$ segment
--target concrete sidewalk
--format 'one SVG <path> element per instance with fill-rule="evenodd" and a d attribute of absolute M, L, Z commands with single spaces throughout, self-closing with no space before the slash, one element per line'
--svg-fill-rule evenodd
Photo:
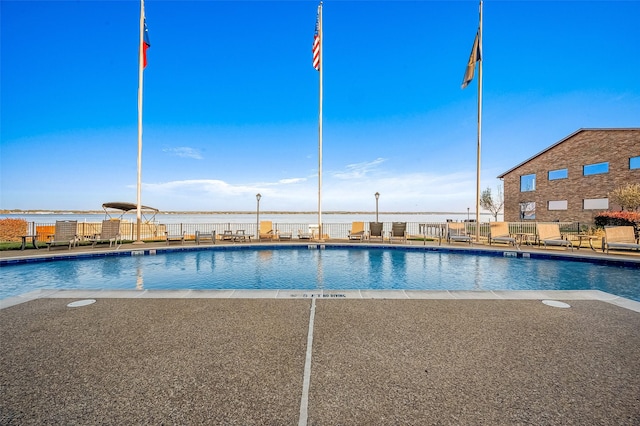
<path fill-rule="evenodd" d="M 640 314 L 602 301 L 571 300 L 569 309 L 552 308 L 536 300 L 392 300 L 230 299 L 212 298 L 164 299 L 99 299 L 92 305 L 76 308 L 66 307 L 73 299 L 37 299 L 0 310 L 0 424 L 165 424 L 330 425 L 444 424 L 502 425 L 520 424 L 575 425 L 595 424 L 640 425 Z M 308 416 L 300 417 L 310 315 L 314 313 Z"/>

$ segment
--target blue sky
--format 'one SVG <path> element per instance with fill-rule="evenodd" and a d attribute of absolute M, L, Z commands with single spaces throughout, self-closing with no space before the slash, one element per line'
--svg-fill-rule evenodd
<path fill-rule="evenodd" d="M 144 126 L 142 172 L 142 203 L 167 211 L 210 211 L 255 210 L 255 193 L 262 193 L 261 211 L 314 211 L 317 207 L 319 73 L 313 69 L 311 53 L 317 1 L 145 1 L 151 45 L 144 75 Z M 328 1 L 324 2 L 323 210 L 374 211 L 376 191 L 380 193 L 380 211 L 474 211 L 476 191 L 477 76 L 464 91 L 460 87 L 478 24 L 478 1 Z M 0 209 L 98 209 L 106 201 L 136 202 L 139 1 L 1 1 L 1 52 Z M 498 175 L 581 128 L 640 127 L 640 87 L 637 76 L 640 65 L 640 1 L 486 1 L 483 14 L 483 100 L 481 188 L 497 189 Z"/>

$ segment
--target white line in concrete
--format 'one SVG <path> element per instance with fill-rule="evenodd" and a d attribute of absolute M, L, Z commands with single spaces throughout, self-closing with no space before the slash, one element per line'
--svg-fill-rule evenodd
<path fill-rule="evenodd" d="M 312 301 L 310 313 L 307 343 L 306 357 L 303 378 L 303 385 L 300 408 L 299 426 L 307 426 L 308 410 L 308 401 L 310 382 L 313 335 L 315 312 L 316 298 L 312 298 Z"/>

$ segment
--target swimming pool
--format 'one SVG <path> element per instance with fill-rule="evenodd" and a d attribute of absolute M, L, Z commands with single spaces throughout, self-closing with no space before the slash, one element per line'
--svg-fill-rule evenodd
<path fill-rule="evenodd" d="M 259 289 L 336 290 L 359 289 L 434 290 L 599 290 L 640 302 L 640 264 L 601 264 L 581 261 L 522 257 L 517 257 L 515 253 L 470 253 L 441 250 L 427 250 L 377 247 L 365 248 L 327 247 L 323 250 L 311 249 L 306 246 L 288 247 L 227 247 L 201 250 L 147 251 L 154 255 L 130 255 L 137 252 L 108 256 L 79 258 L 73 260 L 28 262 L 16 264 L 3 262 L 0 289 L 0 299 L 40 289 L 178 289 Z"/>

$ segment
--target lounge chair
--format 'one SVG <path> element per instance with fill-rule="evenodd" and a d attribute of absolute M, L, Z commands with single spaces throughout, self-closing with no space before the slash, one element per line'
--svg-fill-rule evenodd
<path fill-rule="evenodd" d="M 352 227 L 350 231 L 349 230 L 348 239 L 351 240 L 358 240 L 362 241 L 364 240 L 366 236 L 364 226 L 364 222 L 352 222 Z"/>
<path fill-rule="evenodd" d="M 59 246 L 67 246 L 69 250 L 78 243 L 77 225 L 77 221 L 63 220 L 65 221 L 56 221 L 54 235 L 49 237 L 51 239 L 46 243 L 49 251 L 52 247 Z"/>
<path fill-rule="evenodd" d="M 558 224 L 553 223 L 549 223 L 545 224 L 538 223 L 536 226 L 538 235 L 538 245 L 543 244 L 546 249 L 548 245 L 554 245 L 565 246 L 573 251 L 573 244 L 562 236 Z"/>
<path fill-rule="evenodd" d="M 95 248 L 98 243 L 105 242 L 109 242 L 110 249 L 114 244 L 118 250 L 122 244 L 122 240 L 120 232 L 120 219 L 107 219 L 102 221 L 102 225 L 100 233 L 93 236 L 94 237 L 89 240 L 92 241 L 92 247 Z"/>
<path fill-rule="evenodd" d="M 392 228 L 390 233 L 389 238 L 390 243 L 392 243 L 394 239 L 398 239 L 402 242 L 406 242 L 407 240 L 406 225 L 408 224 L 405 222 L 392 222 Z"/>
<path fill-rule="evenodd" d="M 383 224 L 384 223 L 378 222 L 370 222 L 369 225 L 369 237 L 370 241 L 374 239 L 378 239 L 378 237 L 382 243 L 384 241 Z"/>
<path fill-rule="evenodd" d="M 640 250 L 639 240 L 636 238 L 633 226 L 605 226 L 605 238 L 602 250 L 607 252 L 611 249 L 618 250 L 618 249 L 627 250 Z"/>
<path fill-rule="evenodd" d="M 491 222 L 490 225 L 489 244 L 491 245 L 495 242 L 500 242 L 510 244 L 519 249 L 519 246 L 517 242 L 516 238 L 512 237 L 511 233 L 509 231 L 509 227 L 507 222 Z"/>
<path fill-rule="evenodd" d="M 461 222 L 447 222 L 447 243 L 456 242 L 465 242 L 471 245 L 472 241 L 471 237 L 466 230 L 465 224 Z"/>
<path fill-rule="evenodd" d="M 273 240 L 277 238 L 277 233 L 273 231 L 272 221 L 261 221 L 259 230 L 258 241 L 267 240 Z"/>

